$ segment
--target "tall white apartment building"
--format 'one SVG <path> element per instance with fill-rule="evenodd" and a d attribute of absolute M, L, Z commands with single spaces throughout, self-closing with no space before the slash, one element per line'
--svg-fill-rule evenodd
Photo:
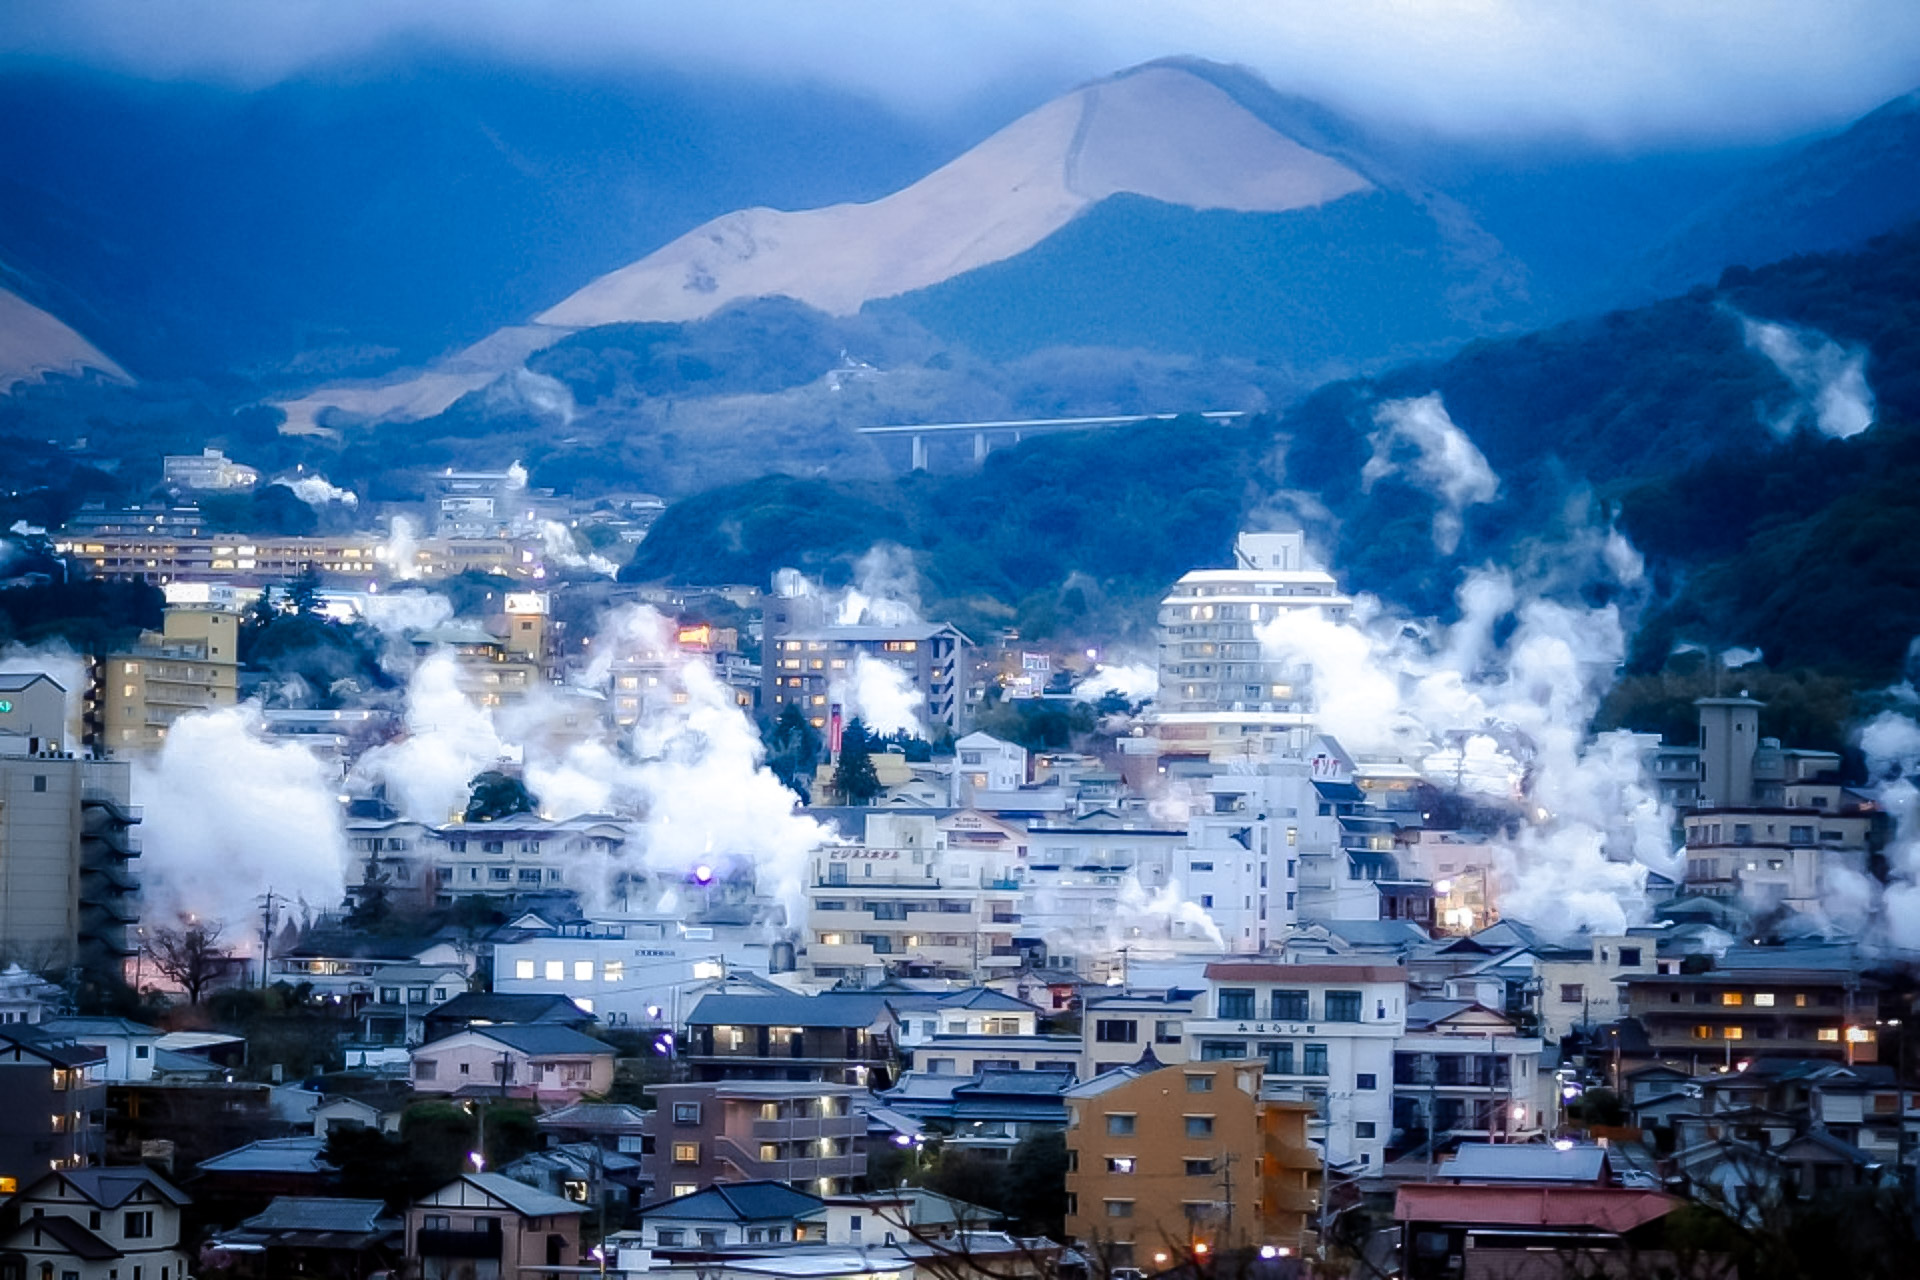
<path fill-rule="evenodd" d="M 1287 610 L 1315 610 L 1334 620 L 1345 619 L 1352 605 L 1330 573 L 1307 562 L 1304 535 L 1298 532 L 1241 533 L 1236 540 L 1234 568 L 1193 570 L 1178 579 L 1159 609 L 1159 691 L 1149 720 L 1166 753 L 1221 759 L 1304 748 L 1312 721 L 1308 670 L 1267 657 L 1258 635 L 1259 628 Z"/>

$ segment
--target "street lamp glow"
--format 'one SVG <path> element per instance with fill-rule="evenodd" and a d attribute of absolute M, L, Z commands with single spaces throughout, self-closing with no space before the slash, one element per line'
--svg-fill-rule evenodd
<path fill-rule="evenodd" d="M 703 863 L 696 866 L 693 870 L 693 877 L 696 883 L 702 885 L 710 884 L 714 878 L 714 871 L 710 865 Z"/>

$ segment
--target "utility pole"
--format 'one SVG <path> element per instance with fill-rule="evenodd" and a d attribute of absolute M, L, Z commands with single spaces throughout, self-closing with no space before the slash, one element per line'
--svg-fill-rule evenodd
<path fill-rule="evenodd" d="M 1224 1204 L 1223 1227 L 1220 1240 L 1217 1247 L 1231 1247 L 1234 1241 L 1233 1231 L 1234 1202 L 1232 1169 L 1235 1159 L 1235 1153 L 1227 1150 L 1222 1157 L 1221 1181 Z"/>
<path fill-rule="evenodd" d="M 270 887 L 264 897 L 263 912 L 261 974 L 261 988 L 266 988 L 269 984 L 270 953 L 275 926 L 277 921 L 276 903 L 277 895 Z"/>

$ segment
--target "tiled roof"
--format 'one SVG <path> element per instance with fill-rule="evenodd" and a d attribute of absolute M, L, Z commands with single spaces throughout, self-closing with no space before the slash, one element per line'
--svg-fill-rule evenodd
<path fill-rule="evenodd" d="M 790 1026 L 824 1028 L 864 1028 L 873 1026 L 888 998 L 885 994 L 829 992 L 818 995 L 745 995 L 715 994 L 704 996 L 688 1017 L 689 1025 Z"/>
<path fill-rule="evenodd" d="M 645 1219 L 660 1217 L 709 1221 L 730 1221 L 743 1222 L 797 1219 L 817 1212 L 824 1206 L 822 1199 L 777 1181 L 757 1180 L 744 1182 L 718 1183 L 692 1194 L 643 1206 L 638 1210 Z"/>
<path fill-rule="evenodd" d="M 246 1229 L 264 1231 L 300 1231 L 354 1233 L 369 1233 L 380 1229 L 385 1212 L 384 1203 L 378 1200 L 285 1196 L 275 1198 L 264 1211 L 241 1224 Z"/>
<path fill-rule="evenodd" d="M 482 1036 L 531 1056 L 588 1054 L 613 1056 L 616 1051 L 612 1046 L 566 1026 L 546 1024 L 531 1025 L 502 1025 L 469 1027 L 466 1034 Z M 420 1048 L 431 1050 L 437 1042 L 430 1042 Z"/>
<path fill-rule="evenodd" d="M 463 1181 L 484 1191 L 526 1217 L 544 1217 L 586 1213 L 585 1205 L 554 1196 L 499 1174 L 472 1173 L 463 1175 Z"/>

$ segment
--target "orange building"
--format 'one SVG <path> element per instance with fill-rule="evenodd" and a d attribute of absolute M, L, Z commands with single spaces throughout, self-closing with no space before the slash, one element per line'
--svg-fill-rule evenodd
<path fill-rule="evenodd" d="M 1200 1251 L 1251 1247 L 1302 1248 L 1318 1205 L 1320 1157 L 1306 1138 L 1312 1104 L 1260 1098 L 1263 1068 L 1257 1061 L 1218 1061 L 1166 1066 L 1130 1066 L 1099 1075 L 1068 1090 L 1068 1232 L 1081 1246 L 1100 1253 L 1107 1267 L 1161 1268 Z"/>

